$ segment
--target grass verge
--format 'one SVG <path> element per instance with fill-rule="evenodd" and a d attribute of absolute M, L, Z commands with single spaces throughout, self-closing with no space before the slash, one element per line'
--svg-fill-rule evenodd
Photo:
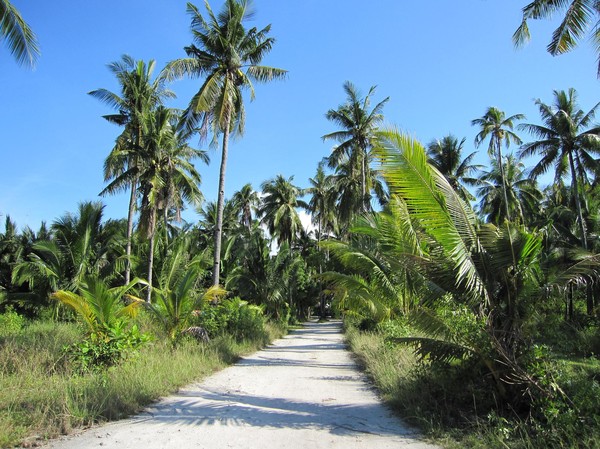
<path fill-rule="evenodd" d="M 236 361 L 241 356 L 255 351 L 274 339 L 281 337 L 285 333 L 282 328 L 268 323 L 263 334 L 256 341 L 236 342 L 231 336 L 221 336 L 204 345 L 188 339 L 173 347 L 168 341 L 156 339 L 122 363 L 101 372 L 79 374 L 64 355 L 63 347 L 81 340 L 81 330 L 74 324 L 40 322 L 24 327 L 22 331 L 0 338 L 0 439 L 0 447 L 9 447 L 19 444 L 27 446 L 38 440 L 51 438 L 94 423 L 121 418 L 139 411 L 145 406 L 185 385 L 198 380 Z"/>
<path fill-rule="evenodd" d="M 409 423 L 417 427 L 437 444 L 450 449 L 466 448 L 484 449 L 600 448 L 600 412 L 598 406 L 600 395 L 600 363 L 597 359 L 573 360 L 560 360 L 561 386 L 569 396 L 577 410 L 558 410 L 554 422 L 542 424 L 534 419 L 517 415 L 506 410 L 498 410 L 493 393 L 486 385 L 484 376 L 474 371 L 470 372 L 463 367 L 449 367 L 443 371 L 437 371 L 417 363 L 410 348 L 387 343 L 383 332 L 363 332 L 349 325 L 345 331 L 348 344 L 378 389 L 383 400 Z"/>

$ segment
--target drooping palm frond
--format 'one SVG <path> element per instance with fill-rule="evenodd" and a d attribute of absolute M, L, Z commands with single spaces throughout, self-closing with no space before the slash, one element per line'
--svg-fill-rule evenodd
<path fill-rule="evenodd" d="M 472 255 L 477 249 L 478 243 L 475 226 L 476 220 L 473 212 L 457 194 L 444 176 L 427 163 L 427 156 L 424 148 L 416 141 L 394 129 L 379 132 L 378 144 L 375 148 L 375 153 L 379 160 L 386 180 L 392 195 L 397 195 L 405 201 L 413 218 L 419 223 L 425 233 L 430 234 L 441 247 L 448 258 L 452 261 L 457 284 L 465 287 L 465 294 L 477 302 L 482 298 L 487 301 L 487 292 L 476 268 Z"/>
<path fill-rule="evenodd" d="M 0 42 L 4 40 L 11 54 L 12 54 L 18 63 L 26 66 L 33 67 L 40 53 L 37 39 L 34 33 L 22 17 L 19 11 L 11 4 L 9 0 L 0 0 Z"/>

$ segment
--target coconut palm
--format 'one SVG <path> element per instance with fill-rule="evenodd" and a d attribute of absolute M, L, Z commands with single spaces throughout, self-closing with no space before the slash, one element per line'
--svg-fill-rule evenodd
<path fill-rule="evenodd" d="M 478 360 L 490 372 L 501 397 L 508 402 L 532 389 L 542 388 L 524 369 L 518 358 L 527 345 L 521 336 L 521 327 L 530 308 L 526 308 L 532 292 L 539 292 L 537 272 L 542 245 L 541 235 L 513 225 L 498 227 L 490 224 L 479 226 L 477 218 L 467 203 L 462 201 L 446 179 L 428 164 L 425 150 L 419 143 L 395 130 L 391 130 L 381 133 L 380 145 L 376 149 L 392 198 L 404 203 L 404 228 L 392 238 L 384 240 L 386 251 L 392 251 L 401 245 L 414 249 L 399 256 L 408 270 L 414 267 L 414 274 L 423 273 L 425 288 L 422 304 L 411 317 L 414 324 L 423 332 L 425 337 L 412 337 L 403 341 L 416 345 L 420 356 L 441 361 L 466 357 Z M 450 306 L 452 316 L 461 316 L 462 329 L 458 329 L 445 319 L 443 313 Z M 443 302 L 441 312 L 429 306 L 437 301 Z"/>
<path fill-rule="evenodd" d="M 504 170 L 507 196 L 509 201 L 509 205 L 505 207 L 502 185 L 502 177 L 497 162 L 493 159 L 491 170 L 483 171 L 479 179 L 479 187 L 476 193 L 480 199 L 479 208 L 481 213 L 487 217 L 487 221 L 499 225 L 509 218 L 505 215 L 508 209 L 514 221 L 523 224 L 529 224 L 538 212 L 543 196 L 537 187 L 535 180 L 530 177 L 522 162 L 516 159 L 514 155 L 510 154 L 504 160 Z"/>
<path fill-rule="evenodd" d="M 347 80 L 343 86 L 348 100 L 336 109 L 330 109 L 326 114 L 326 118 L 342 128 L 339 130 L 322 136 L 322 140 L 333 140 L 339 142 L 328 159 L 330 168 L 335 168 L 343 161 L 349 160 L 352 167 L 358 167 L 360 177 L 361 209 L 365 211 L 369 210 L 370 204 L 369 153 L 377 126 L 383 121 L 383 108 L 389 99 L 389 96 L 370 109 L 371 97 L 375 92 L 376 86 L 371 87 L 367 95 L 363 99 L 355 86 Z"/>
<path fill-rule="evenodd" d="M 9 0 L 0 0 L 0 41 L 4 41 L 8 47 L 10 52 L 19 64 L 21 64 L 33 67 L 40 53 L 36 36 L 22 17 L 18 10 L 13 6 Z"/>
<path fill-rule="evenodd" d="M 589 33 L 597 53 L 600 49 L 600 33 L 598 29 L 600 17 L 600 3 L 595 0 L 567 0 L 563 1 L 547 0 L 534 0 L 522 9 L 523 15 L 521 23 L 513 35 L 513 42 L 518 48 L 530 40 L 530 34 L 528 24 L 528 20 L 546 19 L 553 18 L 555 14 L 564 12 L 564 16 L 560 24 L 553 33 L 551 40 L 547 47 L 548 52 L 554 56 L 569 52 L 576 47 L 582 38 Z M 598 68 L 598 76 L 600 76 L 600 58 Z"/>
<path fill-rule="evenodd" d="M 588 182 L 588 174 L 598 171 L 598 164 L 594 156 L 600 155 L 600 128 L 593 121 L 600 102 L 590 109 L 587 113 L 580 109 L 577 103 L 577 92 L 572 88 L 567 91 L 554 91 L 554 102 L 551 106 L 537 99 L 535 103 L 538 107 L 543 124 L 522 124 L 519 128 L 528 132 L 540 140 L 527 143 L 521 149 L 521 156 L 541 155 L 541 159 L 532 170 L 532 176 L 536 177 L 547 172 L 550 168 L 554 166 L 555 183 L 562 184 L 564 178 L 570 173 L 571 179 L 571 190 L 577 213 L 581 236 L 582 246 L 587 249 L 587 234 L 582 212 L 582 184 Z"/>
<path fill-rule="evenodd" d="M 233 195 L 232 200 L 237 207 L 239 211 L 240 222 L 247 230 L 251 229 L 253 221 L 252 215 L 252 211 L 256 212 L 260 202 L 258 194 L 252 187 L 250 183 L 246 184 L 238 191 Z"/>
<path fill-rule="evenodd" d="M 480 131 L 475 138 L 475 146 L 479 147 L 484 140 L 489 136 L 490 140 L 488 148 L 488 153 L 491 157 L 495 157 L 500 171 L 502 182 L 502 188 L 507 220 L 511 219 L 508 207 L 509 202 L 508 199 L 503 163 L 502 150 L 502 144 L 507 148 L 513 143 L 519 145 L 523 142 L 512 130 L 514 126 L 514 122 L 525 118 L 524 114 L 516 114 L 507 118 L 504 112 L 494 107 L 489 107 L 484 115 L 480 118 L 472 120 L 471 125 L 480 127 Z"/>
<path fill-rule="evenodd" d="M 318 165 L 316 174 L 314 178 L 309 178 L 310 187 L 305 192 L 311 196 L 308 205 L 308 209 L 311 214 L 311 220 L 313 224 L 317 226 L 317 242 L 320 242 L 324 233 L 329 233 L 334 230 L 336 218 L 335 211 L 335 202 L 337 194 L 336 190 L 334 189 L 333 178 L 326 175 L 323 166 L 323 161 Z"/>
<path fill-rule="evenodd" d="M 148 256 L 148 278 L 147 303 L 151 300 L 155 236 L 156 232 L 158 212 L 167 209 L 172 206 L 179 207 L 178 203 L 184 200 L 198 205 L 202 197 L 199 188 L 201 179 L 190 160 L 192 156 L 197 157 L 202 154 L 182 143 L 173 125 L 174 114 L 172 110 L 161 106 L 154 113 L 147 117 L 147 121 L 145 125 L 147 129 L 143 145 L 147 152 L 148 161 L 140 176 L 141 204 L 140 227 L 148 239 L 150 244 Z"/>
<path fill-rule="evenodd" d="M 200 289 L 200 282 L 203 272 L 210 264 L 210 259 L 204 252 L 191 255 L 190 250 L 191 242 L 189 236 L 184 234 L 172 243 L 169 255 L 165 259 L 160 271 L 158 286 L 154 291 L 156 299 L 155 303 L 151 305 L 150 309 L 163 325 L 172 342 L 188 327 L 194 311 L 200 309 L 202 304 L 221 296 L 225 292 L 221 289 L 213 287 L 205 291 Z"/>
<path fill-rule="evenodd" d="M 164 99 L 176 97 L 173 93 L 164 87 L 164 79 L 160 78 L 151 79 L 155 66 L 155 60 L 150 60 L 147 64 L 143 61 L 136 61 L 128 55 L 123 55 L 120 61 L 114 62 L 108 65 L 109 70 L 113 73 L 119 82 L 120 94 L 114 93 L 106 89 L 99 89 L 89 92 L 90 95 L 115 109 L 117 113 L 104 116 L 109 122 L 125 127 L 124 132 L 118 138 L 114 147 L 104 163 L 104 180 L 109 183 L 99 195 L 114 194 L 129 188 L 130 192 L 128 215 L 125 279 L 125 285 L 129 285 L 131 274 L 131 242 L 133 230 L 133 222 L 136 205 L 136 194 L 138 187 L 140 174 L 145 158 L 143 145 L 144 135 L 144 123 L 148 114 L 161 104 Z"/>
<path fill-rule="evenodd" d="M 207 1 L 207 21 L 195 5 L 187 3 L 187 11 L 192 17 L 191 29 L 194 36 L 194 43 L 184 49 L 189 57 L 169 62 L 163 73 L 166 78 L 171 79 L 187 76 L 196 77 L 207 76 L 199 90 L 192 98 L 185 114 L 184 125 L 189 131 L 196 130 L 199 124 L 201 130 L 212 124 L 213 137 L 222 134 L 222 151 L 217 206 L 217 225 L 215 231 L 213 284 L 218 286 L 220 278 L 220 262 L 226 167 L 230 133 L 243 133 L 245 113 L 242 92 L 247 88 L 254 100 L 254 90 L 252 81 L 265 82 L 284 77 L 287 72 L 281 69 L 259 65 L 264 56 L 270 51 L 274 43 L 274 38 L 267 36 L 270 30 L 270 25 L 260 30 L 254 27 L 246 30 L 244 23 L 250 16 L 249 2 L 245 0 L 226 0 L 222 11 L 216 16 Z"/>
<path fill-rule="evenodd" d="M 463 147 L 466 139 L 464 138 L 459 142 L 455 136 L 450 134 L 439 140 L 435 140 L 429 143 L 427 147 L 427 151 L 429 162 L 441 172 L 448 180 L 453 187 L 465 201 L 471 201 L 475 199 L 465 186 L 475 186 L 478 180 L 470 176 L 473 171 L 480 170 L 484 166 L 472 164 L 472 162 L 477 153 L 473 152 L 463 159 L 462 156 Z"/>
<path fill-rule="evenodd" d="M 303 195 L 303 190 L 292 184 L 293 176 L 287 179 L 280 175 L 275 178 L 264 182 L 261 186 L 264 195 L 263 202 L 260 208 L 260 214 L 262 217 L 262 221 L 267 227 L 272 237 L 276 237 L 279 244 L 286 242 L 290 245 L 303 230 L 302 224 L 296 208 L 303 208 L 307 210 L 308 206 L 304 201 L 297 199 Z"/>
<path fill-rule="evenodd" d="M 86 277 L 101 277 L 108 281 L 114 280 L 119 267 L 118 260 L 122 253 L 121 239 L 123 236 L 122 223 L 111 221 L 103 223 L 102 219 L 104 207 L 101 203 L 80 203 L 77 214 L 68 213 L 53 222 L 51 226 L 51 238 L 47 240 L 38 240 L 32 246 L 31 253 L 21 262 L 16 265 L 12 274 L 13 283 L 20 285 L 25 283 L 41 297 L 47 298 L 48 294 L 59 289 L 76 291 Z"/>

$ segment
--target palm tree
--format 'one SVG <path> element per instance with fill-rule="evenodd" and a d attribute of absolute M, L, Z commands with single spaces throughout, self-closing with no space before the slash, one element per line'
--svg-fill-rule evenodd
<path fill-rule="evenodd" d="M 430 163 L 442 173 L 453 187 L 465 201 L 471 201 L 475 199 L 464 185 L 475 186 L 478 180 L 470 176 L 473 171 L 479 170 L 484 167 L 480 165 L 473 165 L 472 162 L 478 152 L 473 152 L 463 159 L 462 156 L 463 147 L 466 139 L 464 138 L 459 142 L 457 138 L 450 134 L 441 139 L 430 142 L 427 148 L 427 153 Z"/>
<path fill-rule="evenodd" d="M 267 225 L 269 231 L 272 237 L 276 237 L 279 244 L 286 242 L 291 245 L 297 235 L 303 231 L 302 223 L 297 212 L 297 208 L 301 207 L 307 210 L 308 206 L 304 201 L 297 199 L 303 195 L 303 190 L 292 184 L 293 176 L 287 179 L 280 175 L 275 178 L 264 182 L 261 186 L 264 196 L 262 205 L 260 209 L 260 213 L 262 217 L 262 222 Z"/>
<path fill-rule="evenodd" d="M 583 193 L 581 184 L 587 182 L 589 172 L 594 173 L 598 170 L 598 164 L 594 156 L 600 154 L 600 127 L 593 122 L 599 103 L 586 113 L 578 107 L 576 90 L 572 88 L 567 91 L 554 91 L 554 105 L 548 105 L 537 99 L 535 103 L 539 109 L 543 125 L 523 124 L 518 127 L 528 132 L 540 140 L 524 144 L 520 152 L 521 156 L 541 155 L 541 159 L 532 170 L 532 176 L 536 177 L 548 171 L 554 165 L 555 184 L 562 184 L 564 177 L 571 173 L 571 190 L 576 208 L 581 235 L 582 245 L 587 250 L 587 234 L 582 212 L 581 197 Z"/>
<path fill-rule="evenodd" d="M 351 82 L 346 81 L 343 86 L 348 100 L 336 109 L 330 109 L 326 114 L 327 119 L 338 125 L 343 129 L 322 136 L 322 140 L 333 140 L 339 142 L 328 159 L 330 168 L 334 168 L 347 158 L 353 166 L 359 167 L 360 177 L 361 198 L 360 203 L 363 211 L 369 210 L 370 198 L 369 187 L 369 152 L 372 145 L 372 141 L 378 125 L 383 121 L 383 108 L 389 99 L 389 96 L 377 104 L 373 109 L 369 111 L 371 96 L 375 93 L 376 86 L 372 86 L 366 96 L 362 99 L 360 93 Z"/>
<path fill-rule="evenodd" d="M 186 75 L 193 77 L 207 76 L 198 92 L 193 96 L 186 111 L 184 123 L 187 129 L 193 131 L 201 122 L 201 130 L 211 123 L 214 137 L 222 133 L 222 149 L 217 206 L 217 225 L 215 231 L 213 284 L 218 286 L 220 278 L 220 261 L 225 184 L 225 177 L 230 133 L 243 133 L 245 114 L 242 93 L 243 89 L 248 89 L 254 100 L 254 91 L 252 80 L 259 82 L 267 82 L 277 78 L 283 78 L 287 72 L 281 69 L 259 65 L 264 56 L 270 51 L 274 43 L 274 38 L 267 36 L 270 30 L 270 24 L 261 30 L 254 28 L 245 29 L 244 22 L 250 15 L 248 0 L 226 0 L 222 11 L 216 16 L 207 2 L 208 21 L 204 19 L 197 7 L 190 3 L 187 4 L 187 11 L 192 17 L 191 29 L 194 36 L 194 43 L 184 49 L 189 57 L 170 62 L 163 72 L 165 77 L 169 79 L 180 78 Z"/>
<path fill-rule="evenodd" d="M 133 222 L 136 205 L 136 194 L 139 182 L 139 178 L 145 158 L 143 145 L 144 135 L 144 125 L 147 115 L 166 99 L 176 97 L 173 93 L 165 88 L 163 79 L 157 78 L 152 81 L 152 76 L 155 66 L 155 61 L 151 60 L 147 65 L 144 61 L 134 61 L 129 55 L 123 55 L 121 61 L 110 63 L 108 67 L 118 80 L 121 92 L 117 94 L 105 89 L 99 89 L 89 92 L 90 95 L 115 109 L 118 113 L 104 116 L 109 122 L 125 127 L 124 131 L 117 140 L 115 146 L 105 161 L 104 168 L 104 180 L 109 183 L 99 195 L 113 194 L 129 188 L 130 192 L 128 215 L 125 280 L 125 285 L 129 285 L 131 274 L 131 243 L 133 231 Z"/>
<path fill-rule="evenodd" d="M 482 172 L 477 193 L 480 200 L 479 207 L 481 212 L 487 216 L 487 221 L 499 225 L 509 218 L 505 215 L 508 209 L 514 221 L 527 225 L 538 211 L 543 196 L 537 187 L 535 180 L 531 179 L 526 171 L 522 162 L 516 159 L 514 155 L 510 154 L 505 159 L 504 165 L 506 188 L 509 202 L 507 207 L 505 206 L 502 185 L 502 177 L 497 162 L 493 159 L 491 170 Z"/>
<path fill-rule="evenodd" d="M 310 211 L 312 223 L 317 226 L 317 243 L 321 240 L 324 232 L 330 232 L 334 230 L 336 217 L 334 212 L 337 193 L 334 187 L 333 178 L 326 175 L 323 166 L 323 161 L 318 165 L 316 174 L 314 178 L 309 178 L 310 187 L 305 192 L 311 196 L 308 205 L 308 210 Z"/>
<path fill-rule="evenodd" d="M 600 3 L 595 0 L 576 0 L 566 1 L 544 0 L 534 0 L 522 9 L 523 13 L 522 22 L 513 35 L 513 42 L 518 48 L 530 40 L 530 34 L 528 24 L 528 19 L 544 19 L 553 18 L 556 12 L 564 12 L 564 17 L 560 24 L 553 33 L 552 38 L 547 47 L 548 51 L 553 57 L 568 52 L 576 47 L 583 36 L 590 32 L 592 41 L 597 53 L 600 48 L 600 33 L 598 33 L 598 23 L 600 19 Z M 600 76 L 600 59 L 598 65 L 598 76 Z"/>
<path fill-rule="evenodd" d="M 9 0 L 0 0 L 0 41 L 4 40 L 14 58 L 16 59 L 17 63 L 33 67 L 40 52 L 36 36 L 23 19 L 18 10 L 11 4 Z"/>
<path fill-rule="evenodd" d="M 103 223 L 102 219 L 104 207 L 101 203 L 80 203 L 77 214 L 68 213 L 53 222 L 51 226 L 51 238 L 47 240 L 38 240 L 33 244 L 31 253 L 22 261 L 15 266 L 12 275 L 12 282 L 19 285 L 27 283 L 32 290 L 45 298 L 51 292 L 61 289 L 73 291 L 78 289 L 86 277 L 100 277 L 108 282 L 115 278 L 118 266 L 117 261 L 122 252 L 121 239 L 123 234 L 119 232 L 122 223 L 110 221 Z"/>
<path fill-rule="evenodd" d="M 183 144 L 173 126 L 174 113 L 171 109 L 159 107 L 152 115 L 148 116 L 147 133 L 145 137 L 144 146 L 147 152 L 148 163 L 140 175 L 140 187 L 142 195 L 141 205 L 140 226 L 149 241 L 148 278 L 147 303 L 151 300 L 155 235 L 156 231 L 158 211 L 163 211 L 174 205 L 179 208 L 178 202 L 183 200 L 198 204 L 202 198 L 199 186 L 201 179 L 190 160 L 192 156 L 199 157 L 202 153 Z"/>
<path fill-rule="evenodd" d="M 252 187 L 250 183 L 244 185 L 241 189 L 234 194 L 232 200 L 239 210 L 240 222 L 247 230 L 251 229 L 253 220 L 252 217 L 252 211 L 256 211 L 260 202 L 258 194 Z"/>
<path fill-rule="evenodd" d="M 219 288 L 212 287 L 206 291 L 201 291 L 199 285 L 203 272 L 210 264 L 210 260 L 205 252 L 191 255 L 190 249 L 191 241 L 188 235 L 184 234 L 174 241 L 170 253 L 163 263 L 159 277 L 159 287 L 155 289 L 156 302 L 149 308 L 162 324 L 173 342 L 188 327 L 194 311 L 200 309 L 202 305 L 222 295 L 224 291 Z"/>
<path fill-rule="evenodd" d="M 471 122 L 473 126 L 479 126 L 481 130 L 477 135 L 475 139 L 475 146 L 479 147 L 484 140 L 489 136 L 490 140 L 488 148 L 488 153 L 491 157 L 495 157 L 500 171 L 502 182 L 502 188 L 506 210 L 506 217 L 510 221 L 510 214 L 508 208 L 508 199 L 503 165 L 502 150 L 502 143 L 507 149 L 511 142 L 519 145 L 522 143 L 520 138 L 513 132 L 514 122 L 525 118 L 524 114 L 516 114 L 506 118 L 505 113 L 494 107 L 489 107 L 481 118 L 475 119 Z"/>

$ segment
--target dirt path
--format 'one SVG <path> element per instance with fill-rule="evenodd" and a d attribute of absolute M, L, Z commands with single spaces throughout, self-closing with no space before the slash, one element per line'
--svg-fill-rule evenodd
<path fill-rule="evenodd" d="M 106 447 L 123 449 L 254 448 L 268 449 L 331 448 L 347 449 L 362 448 L 382 449 L 389 448 L 433 449 L 433 446 L 420 442 L 417 435 L 398 420 L 381 404 L 345 349 L 339 322 L 322 323 L 309 323 L 303 328 L 276 342 L 271 346 L 212 376 L 201 383 L 191 385 L 147 409 L 145 413 L 130 419 L 94 428 L 76 436 L 53 442 L 46 447 L 60 449 L 86 449 Z"/>

